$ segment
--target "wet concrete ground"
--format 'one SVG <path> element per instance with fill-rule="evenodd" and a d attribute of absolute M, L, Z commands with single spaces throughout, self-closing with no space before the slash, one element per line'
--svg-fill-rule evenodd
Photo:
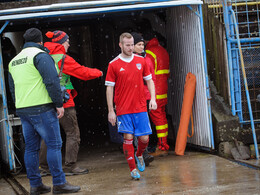
<path fill-rule="evenodd" d="M 71 184 L 80 185 L 82 190 L 77 194 L 83 195 L 88 194 L 94 195 L 113 194 L 126 195 L 149 194 L 155 195 L 156 194 L 216 194 L 260 194 L 260 171 L 243 166 L 239 164 L 214 155 L 197 152 L 186 152 L 184 156 L 175 156 L 172 150 L 167 157 L 157 157 L 145 171 L 141 175 L 141 179 L 137 181 L 132 180 L 130 176 L 130 172 L 126 161 L 123 154 L 117 149 L 107 148 L 94 151 L 92 148 L 90 152 L 87 152 L 82 149 L 79 156 L 79 164 L 80 166 L 89 168 L 90 173 L 85 175 L 72 176 L 68 176 L 67 179 Z M 14 177 L 25 189 L 29 191 L 29 182 L 24 173 Z M 47 185 L 52 185 L 51 176 L 45 176 L 42 181 Z"/>
<path fill-rule="evenodd" d="M 11 185 L 3 178 L 1 178 L 0 181 L 0 195 L 16 195 L 16 194 Z"/>

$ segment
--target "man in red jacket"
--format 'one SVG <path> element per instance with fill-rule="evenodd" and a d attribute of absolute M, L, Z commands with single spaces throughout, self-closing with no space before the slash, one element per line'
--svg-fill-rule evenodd
<path fill-rule="evenodd" d="M 169 76 L 169 55 L 167 51 L 160 45 L 158 39 L 156 38 L 152 38 L 146 45 L 146 54 L 147 58 L 150 58 L 153 62 L 154 71 L 155 75 L 155 82 L 154 80 L 155 85 L 156 97 L 157 109 L 155 110 L 151 110 L 150 112 L 150 116 L 152 120 L 156 127 L 156 129 L 158 140 L 158 145 L 157 149 L 159 155 L 164 153 L 160 151 L 165 151 L 165 154 L 169 150 L 169 146 L 167 142 L 168 130 L 168 124 L 166 116 L 165 107 L 167 103 L 167 95 L 168 85 L 167 81 Z M 155 153 L 151 154 L 154 155 L 158 155 Z"/>
<path fill-rule="evenodd" d="M 72 84 L 70 80 L 70 76 L 72 76 L 85 81 L 97 78 L 103 75 L 103 72 L 97 69 L 90 68 L 83 66 L 76 62 L 73 58 L 66 54 L 70 45 L 69 42 L 69 37 L 64 31 L 57 30 L 53 32 L 47 32 L 46 36 L 51 39 L 51 42 L 47 42 L 43 45 L 50 51 L 49 53 L 54 59 L 59 72 L 61 68 L 62 61 L 63 61 L 62 57 L 65 56 L 64 60 L 62 72 L 62 78 L 60 82 L 62 87 L 63 85 L 66 89 L 69 95 L 69 99 L 63 106 L 65 110 L 63 118 L 59 120 L 60 123 L 65 132 L 66 136 L 66 142 L 65 165 L 64 170 L 65 174 L 70 175 L 81 174 L 88 173 L 88 169 L 80 168 L 77 164 L 77 157 L 79 149 L 80 141 L 80 133 L 78 125 L 75 106 L 74 99 L 77 95 L 77 93 Z M 46 156 L 45 150 L 46 146 L 43 143 L 41 147 L 40 158 L 40 167 L 44 170 L 46 170 L 46 166 L 47 164 L 45 160 Z"/>

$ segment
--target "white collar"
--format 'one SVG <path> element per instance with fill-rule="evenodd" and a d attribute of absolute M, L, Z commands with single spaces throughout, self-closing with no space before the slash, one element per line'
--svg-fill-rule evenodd
<path fill-rule="evenodd" d="M 120 53 L 118 57 L 123 61 L 128 63 L 132 61 L 134 57 L 134 54 L 131 54 L 133 55 L 129 58 L 126 58 L 122 57 L 122 55 Z"/>

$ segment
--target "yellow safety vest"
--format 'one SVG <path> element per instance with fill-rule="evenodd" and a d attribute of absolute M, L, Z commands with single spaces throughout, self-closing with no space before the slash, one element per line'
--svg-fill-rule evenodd
<path fill-rule="evenodd" d="M 29 47 L 24 49 L 16 56 L 10 61 L 9 66 L 9 71 L 14 81 L 15 95 L 15 104 L 16 108 L 23 108 L 51 103 L 52 101 L 46 89 L 46 87 L 39 72 L 36 68 L 33 61 L 34 57 L 38 54 L 44 51 L 35 47 Z"/>

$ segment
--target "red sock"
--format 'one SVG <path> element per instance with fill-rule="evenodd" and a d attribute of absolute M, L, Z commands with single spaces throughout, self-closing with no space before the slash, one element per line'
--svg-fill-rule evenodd
<path fill-rule="evenodd" d="M 137 158 L 138 156 L 142 156 L 142 155 L 148 145 L 149 141 L 149 136 L 147 140 L 147 141 L 144 142 L 144 141 L 139 138 L 138 139 L 138 148 L 136 154 Z"/>
<path fill-rule="evenodd" d="M 124 139 L 123 148 L 123 152 L 124 150 L 125 157 L 128 163 L 130 170 L 131 171 L 136 168 L 135 160 L 134 158 L 134 154 L 133 139 Z"/>

